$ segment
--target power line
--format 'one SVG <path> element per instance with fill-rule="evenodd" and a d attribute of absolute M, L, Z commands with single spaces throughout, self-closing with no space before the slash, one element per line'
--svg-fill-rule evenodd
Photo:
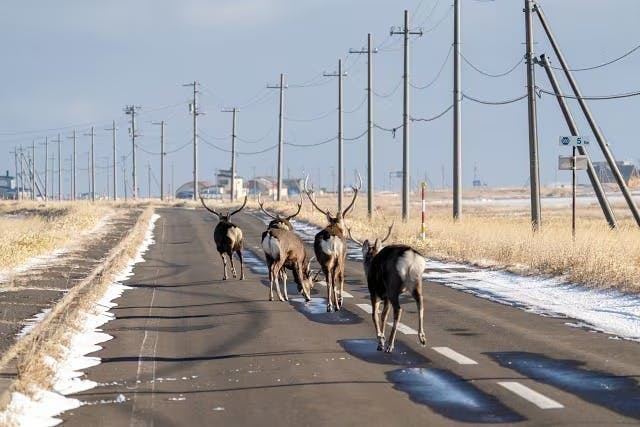
<path fill-rule="evenodd" d="M 505 76 L 511 73 L 517 69 L 524 61 L 524 56 L 513 66 L 507 70 L 503 72 L 499 73 L 491 73 L 484 71 L 472 63 L 469 59 L 464 56 L 461 52 L 460 55 L 463 59 L 465 63 L 469 65 L 470 67 L 479 73 L 488 77 L 497 78 Z"/>
<path fill-rule="evenodd" d="M 516 98 L 505 100 L 494 101 L 486 100 L 482 100 L 471 96 L 465 93 L 462 93 L 463 98 L 469 99 L 474 102 L 486 105 L 504 105 L 514 103 L 526 98 L 527 98 L 528 94 L 525 94 Z"/>
<path fill-rule="evenodd" d="M 367 99 L 367 95 L 366 92 L 361 101 L 354 109 L 350 110 L 345 110 L 344 112 L 345 114 L 349 114 L 354 113 L 361 109 L 362 107 L 365 103 Z"/>
<path fill-rule="evenodd" d="M 330 110 L 317 116 L 309 118 L 294 118 L 286 116 L 283 118 L 287 121 L 298 122 L 311 122 L 323 119 L 336 112 L 338 108 L 334 108 Z"/>
<path fill-rule="evenodd" d="M 411 87 L 416 89 L 421 90 L 425 89 L 431 86 L 438 80 L 442 73 L 446 65 L 447 64 L 453 50 L 453 45 L 451 45 L 447 55 L 434 79 L 425 85 L 417 85 L 410 82 Z"/>
<path fill-rule="evenodd" d="M 416 121 L 427 122 L 434 121 L 442 117 L 454 107 L 454 105 L 452 104 L 444 110 L 434 116 L 427 118 L 419 118 L 411 117 L 410 120 L 412 121 Z"/>
<path fill-rule="evenodd" d="M 424 33 L 428 33 L 433 31 L 437 29 L 448 17 L 453 9 L 452 5 L 449 8 L 439 21 L 436 24 L 429 28 L 423 31 Z"/>
<path fill-rule="evenodd" d="M 267 148 L 260 150 L 249 152 L 244 152 L 236 151 L 237 154 L 242 155 L 252 155 L 261 154 L 272 150 L 278 147 L 278 143 Z M 230 153 L 233 151 L 219 146 L 207 140 L 200 135 L 198 136 L 204 143 L 210 147 L 223 152 Z"/>
<path fill-rule="evenodd" d="M 237 139 L 241 142 L 248 144 L 253 144 L 261 142 L 269 136 L 270 136 L 275 128 L 276 125 L 274 121 L 274 123 L 270 129 L 262 136 L 256 139 L 249 139 L 241 138 L 240 136 L 236 136 L 236 140 Z"/>
<path fill-rule="evenodd" d="M 360 139 L 367 134 L 367 129 L 365 129 L 362 133 L 355 137 L 351 138 L 344 137 L 343 139 L 346 141 L 352 141 L 352 142 Z"/>
<path fill-rule="evenodd" d="M 287 145 L 295 147 L 314 147 L 324 145 L 329 143 L 338 139 L 337 135 L 319 142 L 308 144 L 299 144 L 295 143 L 285 142 L 285 145 Z"/>
<path fill-rule="evenodd" d="M 633 48 L 622 55 L 614 59 L 598 65 L 588 67 L 580 68 L 569 69 L 569 71 L 575 72 L 592 70 L 604 67 L 610 65 L 623 59 L 632 54 L 640 49 L 640 44 Z M 551 66 L 551 68 L 558 70 L 564 70 L 560 67 Z"/>
<path fill-rule="evenodd" d="M 386 94 L 380 93 L 379 94 L 376 90 L 372 89 L 372 92 L 378 97 L 383 98 L 387 98 L 393 96 L 397 91 L 401 85 L 402 83 L 402 79 L 400 79 L 396 85 L 392 90 L 392 91 Z"/>
<path fill-rule="evenodd" d="M 640 90 L 635 91 L 616 94 L 608 95 L 603 95 L 581 96 L 580 98 L 584 100 L 609 100 L 626 98 L 633 97 L 640 95 Z M 553 92 L 538 86 L 537 85 L 536 89 L 540 97 L 540 93 L 543 93 L 555 96 L 558 96 Z M 561 98 L 578 99 L 578 97 L 571 95 L 562 95 Z"/>

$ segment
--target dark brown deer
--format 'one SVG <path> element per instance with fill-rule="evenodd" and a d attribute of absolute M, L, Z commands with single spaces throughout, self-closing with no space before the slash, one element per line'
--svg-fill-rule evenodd
<path fill-rule="evenodd" d="M 240 261 L 240 267 L 241 271 L 240 280 L 244 280 L 243 257 L 242 253 L 243 245 L 243 234 L 241 229 L 230 221 L 230 218 L 241 211 L 245 206 L 247 202 L 246 195 L 244 201 L 241 207 L 232 212 L 228 211 L 226 215 L 218 212 L 206 205 L 202 197 L 200 197 L 201 202 L 205 209 L 217 216 L 219 221 L 214 230 L 214 240 L 217 249 L 223 261 L 224 269 L 223 280 L 228 280 L 227 269 L 227 262 L 224 254 L 229 258 L 233 277 L 236 279 L 237 275 L 233 259 L 233 253 L 237 254 Z"/>
<path fill-rule="evenodd" d="M 308 260 L 303 241 L 291 230 L 286 230 L 274 227 L 269 229 L 262 234 L 262 246 L 266 256 L 269 270 L 269 275 L 270 289 L 269 300 L 273 301 L 273 288 L 275 283 L 277 295 L 280 301 L 288 301 L 288 297 L 286 285 L 286 275 L 285 268 L 292 270 L 294 279 L 297 285 L 298 291 L 302 294 L 306 301 L 310 301 L 310 293 L 312 286 L 310 261 Z M 282 278 L 283 284 L 284 298 L 280 290 L 280 278 Z"/>
<path fill-rule="evenodd" d="M 405 245 L 390 245 L 382 248 L 383 243 L 390 237 L 393 226 L 392 223 L 386 236 L 383 240 L 377 239 L 372 245 L 368 239 L 362 243 L 352 237 L 350 228 L 348 232 L 351 239 L 362 246 L 363 260 L 364 269 L 370 294 L 372 309 L 372 317 L 378 341 L 378 351 L 393 352 L 397 330 L 397 326 L 401 316 L 402 310 L 399 300 L 399 296 L 406 291 L 410 293 L 416 301 L 419 317 L 419 325 L 418 337 L 421 344 L 426 345 L 426 337 L 424 331 L 422 284 L 422 277 L 426 262 L 421 254 L 409 246 Z M 390 305 L 394 308 L 394 319 L 388 345 L 385 350 L 385 327 Z M 378 316 L 380 301 L 384 301 L 381 322 Z"/>
<path fill-rule="evenodd" d="M 316 258 L 325 276 L 327 284 L 327 312 L 333 311 L 334 306 L 337 311 L 342 307 L 343 299 L 344 275 L 344 269 L 347 248 L 346 243 L 344 219 L 353 208 L 363 181 L 358 173 L 359 183 L 358 187 L 352 186 L 353 192 L 353 198 L 351 202 L 343 212 L 338 211 L 336 216 L 333 216 L 330 211 L 322 210 L 315 202 L 312 196 L 312 192 L 308 190 L 307 186 L 308 182 L 308 175 L 305 180 L 304 185 L 304 190 L 312 204 L 317 210 L 326 216 L 328 224 L 323 230 L 316 234 L 314 241 L 314 250 Z"/>

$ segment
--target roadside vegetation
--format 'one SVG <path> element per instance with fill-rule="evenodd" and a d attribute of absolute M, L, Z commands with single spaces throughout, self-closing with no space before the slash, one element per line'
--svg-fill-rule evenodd
<path fill-rule="evenodd" d="M 391 195 L 376 195 L 375 212 L 370 223 L 366 211 L 366 194 L 358 198 L 355 210 L 346 220 L 356 239 L 384 237 L 390 223 L 395 220 L 395 226 L 390 242 L 410 244 L 430 258 L 510 271 L 515 273 L 527 275 L 561 276 L 569 282 L 606 289 L 613 288 L 632 293 L 640 293 L 640 231 L 621 205 L 616 210 L 620 224 L 619 230 L 609 230 L 597 205 L 579 207 L 576 240 L 572 239 L 570 210 L 565 207 L 543 209 L 543 223 L 540 232 L 532 234 L 528 206 L 519 208 L 511 206 L 495 207 L 480 206 L 464 208 L 462 221 L 454 222 L 451 217 L 451 207 L 431 202 L 427 204 L 426 237 L 424 241 L 419 238 L 420 224 L 420 206 L 412 203 L 410 220 L 403 224 L 400 218 L 401 209 L 399 197 Z M 321 226 L 325 225 L 325 218 L 305 200 L 305 206 L 297 219 Z M 318 197 L 319 206 L 335 211 L 337 204 L 333 196 Z M 294 208 L 294 200 L 278 206 L 274 201 L 266 205 L 290 213 Z M 351 200 L 351 194 L 345 194 L 345 204 Z"/>
<path fill-rule="evenodd" d="M 62 203 L 49 202 L 45 204 L 38 202 L 22 202 L 9 201 L 0 203 L 0 271 L 10 269 L 24 263 L 29 259 L 63 247 L 78 239 L 81 233 L 93 229 L 108 214 L 112 211 L 112 207 L 106 204 L 89 204 L 88 202 Z"/>

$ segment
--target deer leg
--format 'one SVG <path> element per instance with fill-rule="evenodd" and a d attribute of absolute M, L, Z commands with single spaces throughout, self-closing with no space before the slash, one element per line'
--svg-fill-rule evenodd
<path fill-rule="evenodd" d="M 279 279 L 281 274 L 282 266 L 280 263 L 276 263 L 275 266 L 273 275 L 275 279 L 276 290 L 278 297 L 280 301 L 285 301 L 282 295 L 280 288 Z"/>
<path fill-rule="evenodd" d="M 332 278 L 327 267 L 323 265 L 322 268 L 324 274 L 326 279 L 327 295 L 327 312 L 332 312 L 333 310 L 332 297 Z"/>
<path fill-rule="evenodd" d="M 287 280 L 287 274 L 285 269 L 283 267 L 280 272 L 283 284 L 284 297 L 285 301 L 288 301 Z"/>
<path fill-rule="evenodd" d="M 426 344 L 426 336 L 424 330 L 424 314 L 423 312 L 424 308 L 424 304 L 422 296 L 422 292 L 421 292 L 418 287 L 412 293 L 417 305 L 418 312 L 419 316 L 419 332 L 418 337 L 420 342 L 424 347 Z"/>
<path fill-rule="evenodd" d="M 222 259 L 223 263 L 223 267 L 224 271 L 223 276 L 223 280 L 227 280 L 228 279 L 227 272 L 227 263 L 226 259 L 224 255 L 224 252 L 220 252 L 220 255 Z"/>
<path fill-rule="evenodd" d="M 335 308 L 336 311 L 340 310 L 341 306 L 339 302 L 338 290 L 339 280 L 339 270 L 337 266 L 334 266 L 334 268 L 332 274 L 332 278 L 333 294 L 334 298 Z"/>
<path fill-rule="evenodd" d="M 344 265 L 343 267 L 339 269 L 339 275 L 338 275 L 340 286 L 340 292 L 338 301 L 340 309 L 341 307 L 342 309 L 343 302 L 343 298 L 344 278 Z"/>
<path fill-rule="evenodd" d="M 378 344 L 377 350 L 381 352 L 384 348 L 384 335 L 380 328 L 379 309 L 381 300 L 376 297 L 371 296 L 372 314 L 372 318 L 374 325 L 376 333 Z"/>
<path fill-rule="evenodd" d="M 269 266 L 269 278 L 270 288 L 269 301 L 273 301 L 273 291 L 274 279 L 273 262 L 270 262 L 268 268 Z"/>
<path fill-rule="evenodd" d="M 402 313 L 402 309 L 400 305 L 398 299 L 397 295 L 392 302 L 393 307 L 394 311 L 394 320 L 389 340 L 389 343 L 386 348 L 385 352 L 390 353 L 392 352 L 394 347 L 398 324 Z"/>
<path fill-rule="evenodd" d="M 237 274 L 234 263 L 233 256 L 233 252 L 231 251 L 230 250 L 227 254 L 229 258 L 231 266 L 231 270 L 233 278 L 237 278 Z"/>
<path fill-rule="evenodd" d="M 385 331 L 387 323 L 388 316 L 391 305 L 389 299 L 385 298 L 382 312 L 381 327 L 382 344 L 384 348 L 385 336 Z"/>
<path fill-rule="evenodd" d="M 240 276 L 240 280 L 244 280 L 245 279 L 243 263 L 243 257 L 242 250 L 239 250 L 235 253 L 237 253 L 240 263 L 240 269 L 241 273 Z"/>

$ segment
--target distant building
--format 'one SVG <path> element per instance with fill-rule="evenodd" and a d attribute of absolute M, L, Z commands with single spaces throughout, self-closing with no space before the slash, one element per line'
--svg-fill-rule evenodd
<path fill-rule="evenodd" d="M 193 180 L 182 185 L 176 190 L 175 195 L 177 199 L 193 199 Z M 198 181 L 198 188 L 200 193 L 213 186 L 209 181 L 205 181 Z"/>
<path fill-rule="evenodd" d="M 18 193 L 16 186 L 16 182 L 15 178 L 9 175 L 9 171 L 7 171 L 5 176 L 0 176 L 0 199 L 17 199 Z"/>
<path fill-rule="evenodd" d="M 623 178 L 628 186 L 633 187 L 640 187 L 640 172 L 637 166 L 633 162 L 623 161 L 617 161 L 616 164 Z M 594 162 L 593 165 L 596 173 L 602 183 L 610 183 L 615 184 L 616 182 L 615 178 L 607 162 Z"/>

